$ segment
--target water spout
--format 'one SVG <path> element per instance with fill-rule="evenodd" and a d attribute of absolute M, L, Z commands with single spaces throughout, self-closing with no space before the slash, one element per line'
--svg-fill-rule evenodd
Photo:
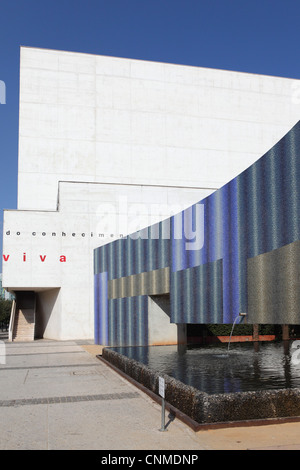
<path fill-rule="evenodd" d="M 233 324 L 232 327 L 229 340 L 228 345 L 228 353 L 229 353 L 231 338 L 233 333 L 234 327 L 239 317 L 245 318 L 244 317 L 248 314 L 244 313 L 239 313 L 235 319 Z"/>

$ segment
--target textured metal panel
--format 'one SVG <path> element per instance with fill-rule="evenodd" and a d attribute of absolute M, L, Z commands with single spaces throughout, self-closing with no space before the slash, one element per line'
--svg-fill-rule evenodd
<path fill-rule="evenodd" d="M 300 240 L 267 253 L 262 254 L 256 257 L 248 259 L 248 312 L 249 322 L 254 323 L 300 324 Z"/>
<path fill-rule="evenodd" d="M 171 290 L 171 322 L 178 323 L 222 323 L 223 315 L 223 266 L 222 259 L 218 261 L 172 273 Z"/>
<path fill-rule="evenodd" d="M 141 295 L 156 295 L 170 293 L 170 268 L 162 268 L 162 269 L 154 270 L 149 272 L 145 272 L 126 277 L 115 279 L 108 281 L 108 298 L 111 299 L 129 297 L 133 297 Z"/>
<path fill-rule="evenodd" d="M 107 272 L 103 272 L 95 275 L 94 282 L 95 304 L 95 310 L 99 314 L 95 315 L 94 324 L 94 328 L 95 344 L 107 344 L 108 340 L 108 309 L 107 286 Z"/>
<path fill-rule="evenodd" d="M 131 297 L 112 299 L 108 300 L 109 309 L 108 310 L 108 344 L 111 346 L 120 346 L 135 345 L 143 346 L 148 344 L 148 296 L 139 296 L 137 297 Z"/>

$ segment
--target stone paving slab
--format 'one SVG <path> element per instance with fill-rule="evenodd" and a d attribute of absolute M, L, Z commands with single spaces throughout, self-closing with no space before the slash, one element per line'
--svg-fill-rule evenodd
<path fill-rule="evenodd" d="M 179 421 L 173 422 L 166 433 L 160 433 L 161 408 L 144 394 L 103 364 L 92 354 L 86 351 L 84 347 L 76 342 L 49 342 L 45 340 L 29 343 L 6 343 L 6 364 L 0 365 L 0 449 L 101 449 L 105 450 L 120 449 L 202 449 L 192 431 Z M 92 348 L 98 353 L 99 349 Z"/>

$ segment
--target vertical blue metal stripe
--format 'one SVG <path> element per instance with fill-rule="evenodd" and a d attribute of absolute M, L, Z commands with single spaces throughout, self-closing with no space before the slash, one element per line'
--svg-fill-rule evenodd
<path fill-rule="evenodd" d="M 223 254 L 223 323 L 227 323 L 230 322 L 230 316 L 231 318 L 230 309 L 230 291 L 228 291 L 228 281 L 230 278 L 230 269 L 229 260 L 227 255 L 229 250 L 229 239 L 230 235 L 229 230 L 230 223 L 229 219 L 230 207 L 229 186 L 227 185 L 222 188 L 222 199 L 223 229 L 222 227 L 223 238 L 222 240 L 223 244 L 222 248 Z"/>
<path fill-rule="evenodd" d="M 248 250 L 247 241 L 248 226 L 247 211 L 247 196 L 246 175 L 244 171 L 237 180 L 237 215 L 238 235 L 239 233 L 238 241 L 238 245 L 239 267 L 238 275 L 240 283 L 239 290 L 239 298 L 240 312 L 244 312 L 247 313 L 248 300 L 247 289 L 247 254 Z"/>
<path fill-rule="evenodd" d="M 98 295 L 99 289 L 99 274 L 95 274 L 94 277 L 94 340 L 95 344 L 100 344 L 99 331 L 99 322 L 101 313 L 99 307 L 99 293 Z"/>
<path fill-rule="evenodd" d="M 107 272 L 103 272 L 105 273 L 101 273 L 101 286 L 102 284 L 101 293 L 101 297 L 100 299 L 102 311 L 101 338 L 102 337 L 103 344 L 107 344 L 108 342 L 108 283 Z"/>
<path fill-rule="evenodd" d="M 268 184 L 264 186 L 265 190 L 265 205 L 264 209 L 266 222 L 265 226 L 266 234 L 266 245 L 264 248 L 265 252 L 274 250 L 277 246 L 282 246 L 282 228 L 281 223 L 283 219 L 281 213 L 282 209 L 281 200 L 282 192 L 281 161 L 278 157 L 278 148 L 274 148 L 269 151 L 264 160 L 266 176 L 268 181 Z"/>
<path fill-rule="evenodd" d="M 262 175 L 262 162 L 258 161 L 250 167 L 246 173 L 248 202 L 247 206 L 248 220 L 248 257 L 253 257 L 263 252 L 264 241 L 262 228 L 264 223 L 264 215 L 263 213 L 264 207 L 263 203 L 264 195 Z"/>
<path fill-rule="evenodd" d="M 231 192 L 230 199 L 230 216 L 231 220 L 230 227 L 230 246 L 228 255 L 231 259 L 230 263 L 231 269 L 231 285 L 227 284 L 227 289 L 231 291 L 231 295 L 230 316 L 232 323 L 240 311 L 239 298 L 240 300 L 240 289 L 239 266 L 239 243 L 238 220 L 238 212 L 237 189 L 237 177 L 231 183 L 230 188 Z"/>

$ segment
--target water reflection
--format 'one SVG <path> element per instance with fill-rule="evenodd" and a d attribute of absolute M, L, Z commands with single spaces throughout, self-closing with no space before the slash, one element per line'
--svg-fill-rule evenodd
<path fill-rule="evenodd" d="M 166 374 L 209 394 L 291 388 L 300 388 L 300 364 L 294 364 L 291 360 L 291 343 L 286 342 L 278 343 L 248 343 L 232 344 L 229 355 L 227 352 L 227 345 L 203 346 L 199 348 L 191 348 L 172 346 L 130 347 L 111 348 L 124 355 L 146 365 L 152 369 L 162 374 Z"/>

